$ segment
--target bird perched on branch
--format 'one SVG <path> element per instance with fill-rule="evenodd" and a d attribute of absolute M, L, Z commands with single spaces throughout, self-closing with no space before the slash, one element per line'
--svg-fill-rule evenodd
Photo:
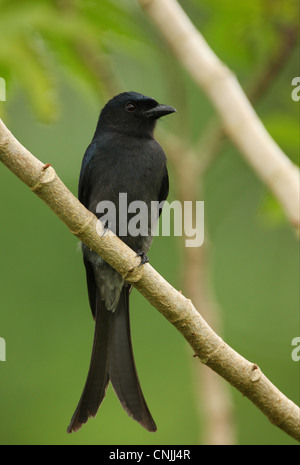
<path fill-rule="evenodd" d="M 167 198 L 169 186 L 165 152 L 154 138 L 154 131 L 157 120 L 162 116 L 175 112 L 173 107 L 159 104 L 156 100 L 135 92 L 124 92 L 111 99 L 101 111 L 94 136 L 85 153 L 82 164 L 79 183 L 79 200 L 93 213 L 103 219 L 103 212 L 98 206 L 103 201 L 110 201 L 115 207 L 115 218 L 106 218 L 105 228 L 114 222 L 115 232 L 123 241 L 141 257 L 141 265 L 148 261 L 147 254 L 152 241 L 151 214 L 150 204 L 154 201 L 160 204 L 157 213 L 158 219 L 163 201 Z M 91 416 L 95 416 L 104 396 L 110 380 L 125 412 L 149 431 L 156 431 L 156 425 L 148 408 L 141 389 L 135 365 L 131 341 L 129 314 L 129 297 L 131 286 L 109 265 L 98 255 L 82 244 L 83 258 L 86 272 L 89 301 L 95 323 L 95 334 L 90 365 L 84 389 L 67 431 L 77 431 Z M 125 228 L 122 222 L 127 221 L 126 227 L 133 215 L 122 216 L 122 209 L 119 198 L 121 193 L 126 194 L 128 203 L 139 201 L 148 207 L 147 213 L 148 227 L 146 233 L 136 234 Z"/>

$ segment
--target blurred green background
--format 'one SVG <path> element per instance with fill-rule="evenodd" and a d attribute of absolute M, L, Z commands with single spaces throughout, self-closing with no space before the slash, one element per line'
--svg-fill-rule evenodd
<path fill-rule="evenodd" d="M 0 336 L 6 340 L 7 360 L 0 363 L 0 444 L 199 444 L 204 440 L 205 426 L 198 404 L 194 372 L 197 361 L 182 336 L 134 290 L 131 297 L 131 320 L 134 351 L 142 387 L 150 409 L 158 425 L 158 433 L 149 434 L 126 415 L 110 387 L 96 418 L 90 420 L 77 434 L 67 435 L 66 430 L 81 393 L 88 368 L 93 336 L 93 323 L 88 304 L 84 270 L 76 239 L 45 205 L 4 166 L 0 166 L 1 247 L 0 254 Z M 82 157 L 94 131 L 99 111 L 108 98 L 119 91 L 135 90 L 178 108 L 176 116 L 162 120 L 156 137 L 163 144 L 164 133 L 175 133 L 190 146 L 194 146 L 216 116 L 205 96 L 179 65 L 136 1 L 22 0 L 0 0 L 0 76 L 6 80 L 6 102 L 0 102 L 0 116 L 18 140 L 44 163 L 51 163 L 63 181 L 75 195 Z M 205 225 L 210 242 L 208 276 L 221 313 L 222 338 L 243 356 L 256 363 L 279 389 L 295 402 L 299 404 L 299 364 L 291 359 L 292 339 L 299 335 L 299 244 L 280 207 L 230 142 L 226 140 L 205 173 L 200 200 L 205 200 Z M 246 91 L 261 87 L 255 102 L 255 109 L 275 140 L 295 163 L 299 163 L 299 104 L 291 99 L 292 78 L 299 75 L 299 47 L 295 40 L 298 18 L 298 1 L 238 0 L 187 0 L 180 3 L 216 53 L 235 73 Z M 293 444 L 297 443 L 270 423 L 258 409 L 234 389 L 229 388 L 233 401 L 237 444 Z M 182 289 L 182 247 L 177 238 L 156 237 L 149 255 L 152 265 L 175 287 Z M 170 201 L 176 199 L 174 167 L 170 161 Z"/>

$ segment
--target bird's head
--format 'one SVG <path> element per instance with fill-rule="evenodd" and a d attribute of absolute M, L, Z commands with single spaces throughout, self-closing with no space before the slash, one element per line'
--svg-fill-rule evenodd
<path fill-rule="evenodd" d="M 136 92 L 124 92 L 109 100 L 102 110 L 99 119 L 97 127 L 96 134 L 103 131 L 113 131 L 143 137 L 152 137 L 157 119 L 165 115 L 176 112 L 175 108 L 165 105 L 160 104 L 154 99 Z"/>

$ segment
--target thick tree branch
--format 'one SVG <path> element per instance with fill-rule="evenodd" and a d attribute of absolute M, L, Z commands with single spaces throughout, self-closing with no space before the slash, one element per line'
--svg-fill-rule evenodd
<path fill-rule="evenodd" d="M 273 423 L 294 438 L 300 440 L 300 409 L 274 386 L 262 372 L 257 365 L 248 361 L 226 344 L 211 328 L 201 316 L 190 301 L 174 288 L 148 264 L 138 268 L 140 260 L 133 251 L 111 232 L 99 236 L 99 223 L 96 217 L 83 206 L 64 185 L 50 165 L 44 164 L 36 158 L 16 140 L 0 119 L 0 160 L 52 209 L 56 214 L 67 226 L 71 232 L 107 261 L 129 282 L 144 295 L 153 306 L 178 329 L 189 343 L 200 360 L 211 368 L 251 400 L 269 419 Z"/>
<path fill-rule="evenodd" d="M 300 195 L 299 170 L 283 152 L 271 137 L 258 117 L 234 75 L 218 58 L 192 23 L 176 0 L 139 0 L 140 4 L 145 10 L 167 42 L 180 63 L 184 66 L 196 82 L 204 91 L 220 115 L 225 131 L 237 146 L 240 152 L 262 180 L 271 190 L 282 206 L 287 216 L 299 235 L 300 231 Z"/>

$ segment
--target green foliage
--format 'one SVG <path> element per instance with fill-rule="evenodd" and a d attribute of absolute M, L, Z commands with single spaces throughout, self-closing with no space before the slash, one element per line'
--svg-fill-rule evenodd
<path fill-rule="evenodd" d="M 0 18 L 0 39 L 2 46 L 0 50 L 0 75 L 5 77 L 9 91 L 12 85 L 22 88 L 38 118 L 44 121 L 51 119 L 56 116 L 58 109 L 57 82 L 57 74 L 62 73 L 62 68 L 94 90 L 99 88 L 100 83 L 98 76 L 90 67 L 86 65 L 80 52 L 80 46 L 84 45 L 89 48 L 91 55 L 107 50 L 111 31 L 118 37 L 132 38 L 132 33 L 135 29 L 134 24 L 115 1 L 88 2 L 41 0 L 24 1 L 14 0 L 2 0 L 0 4 L 1 13 Z"/>

